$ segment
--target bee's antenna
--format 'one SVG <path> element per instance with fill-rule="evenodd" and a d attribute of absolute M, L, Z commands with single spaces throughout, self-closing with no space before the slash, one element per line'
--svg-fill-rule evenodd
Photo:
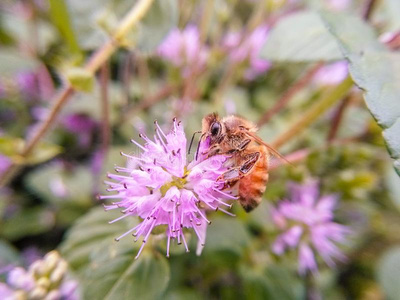
<path fill-rule="evenodd" d="M 199 150 L 200 144 L 202 139 L 206 133 L 203 133 L 200 138 L 198 143 L 196 152 L 195 159 L 197 162 Z"/>
<path fill-rule="evenodd" d="M 198 131 L 194 132 L 194 133 L 191 139 L 188 150 L 188 156 L 190 153 L 191 147 L 193 143 L 194 138 L 197 133 L 201 133 L 201 131 Z"/>

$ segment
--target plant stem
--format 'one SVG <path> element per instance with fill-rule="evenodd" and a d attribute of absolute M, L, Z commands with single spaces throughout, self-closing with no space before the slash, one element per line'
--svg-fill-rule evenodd
<path fill-rule="evenodd" d="M 102 142 L 101 147 L 102 157 L 103 161 L 107 154 L 111 138 L 110 112 L 109 103 L 109 95 L 108 86 L 109 88 L 110 73 L 109 66 L 106 62 L 101 68 L 100 73 L 100 78 L 101 102 L 102 126 Z"/>
<path fill-rule="evenodd" d="M 332 125 L 330 129 L 327 137 L 327 141 L 330 143 L 335 138 L 337 133 L 339 129 L 339 126 L 341 122 L 344 115 L 345 111 L 348 106 L 350 102 L 350 101 L 349 97 L 345 97 L 340 104 L 337 109 L 333 117 L 332 121 Z"/>
<path fill-rule="evenodd" d="M 335 103 L 343 98 L 348 92 L 353 85 L 353 82 L 350 76 L 345 79 L 332 91 L 329 90 L 325 97 L 315 103 L 296 121 L 289 127 L 289 129 L 282 134 L 274 141 L 271 144 L 273 147 L 278 148 L 285 144 L 292 138 L 298 135 L 307 127 L 314 121 L 318 118 Z"/>
<path fill-rule="evenodd" d="M 117 48 L 119 44 L 130 30 L 144 17 L 154 0 L 141 0 L 134 5 L 120 23 L 111 37 L 101 48 L 97 50 L 84 67 L 85 69 L 93 74 L 107 61 Z M 21 154 L 22 157 L 26 157 L 29 155 L 40 140 L 50 128 L 57 116 L 63 106 L 74 92 L 74 89 L 68 82 L 53 103 L 51 110 L 48 116 L 40 125 L 36 133 L 31 140 L 28 141 Z M 6 185 L 18 171 L 21 166 L 16 166 L 13 164 L 6 170 L 4 172 L 0 179 L 0 187 Z M 12 175 L 7 175 L 10 171 L 13 170 Z"/>
<path fill-rule="evenodd" d="M 304 88 L 312 79 L 317 72 L 323 65 L 323 63 L 318 63 L 312 67 L 288 89 L 275 104 L 271 109 L 265 112 L 256 125 L 261 126 L 268 122 L 271 118 L 273 116 L 285 107 L 297 92 Z"/>

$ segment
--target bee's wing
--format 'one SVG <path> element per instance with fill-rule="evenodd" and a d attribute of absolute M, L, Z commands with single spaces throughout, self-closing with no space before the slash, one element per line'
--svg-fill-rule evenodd
<path fill-rule="evenodd" d="M 245 134 L 252 138 L 258 143 L 267 147 L 274 156 L 279 159 L 291 165 L 292 165 L 286 158 L 271 146 L 262 140 L 262 139 L 252 132 L 248 131 L 246 131 Z"/>

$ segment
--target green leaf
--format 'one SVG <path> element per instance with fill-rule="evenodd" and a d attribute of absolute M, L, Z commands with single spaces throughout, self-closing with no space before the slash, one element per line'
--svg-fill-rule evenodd
<path fill-rule="evenodd" d="M 0 266 L 4 267 L 10 264 L 11 264 L 15 265 L 20 263 L 20 258 L 17 249 L 15 248 L 5 240 L 0 240 Z"/>
<path fill-rule="evenodd" d="M 94 0 L 90 1 L 70 0 L 67 3 L 70 11 L 71 21 L 77 35 L 80 46 L 84 49 L 93 49 L 98 47 L 105 42 L 112 33 L 118 24 L 118 22 L 137 1 L 127 0 L 112 1 Z M 147 52 L 155 49 L 172 27 L 177 26 L 178 20 L 178 0 L 155 0 L 145 17 L 131 33 L 124 42 L 131 46 Z"/>
<path fill-rule="evenodd" d="M 56 26 L 59 30 L 69 46 L 72 52 L 80 54 L 81 52 L 78 42 L 75 36 L 74 31 L 71 24 L 67 7 L 64 0 L 50 0 L 50 14 L 52 21 Z"/>
<path fill-rule="evenodd" d="M 68 202 L 73 202 L 81 206 L 88 207 L 92 202 L 93 175 L 86 167 L 77 167 L 67 171 L 61 164 L 49 164 L 30 172 L 26 179 L 27 185 L 44 199 L 53 203 L 65 204 Z"/>
<path fill-rule="evenodd" d="M 114 239 L 135 226 L 136 218 L 127 218 L 112 224 L 108 224 L 108 222 L 122 215 L 118 210 L 115 210 L 105 212 L 102 207 L 96 207 L 76 221 L 75 225 L 69 230 L 60 248 L 60 250 L 65 258 L 70 264 L 72 269 L 76 271 L 86 270 L 84 269 L 90 261 L 90 256 L 100 248 L 101 245 L 117 244 Z M 131 236 L 127 236 L 125 239 L 129 240 Z"/>
<path fill-rule="evenodd" d="M 13 215 L 8 219 L 5 220 L 2 225 L 0 231 L 1 235 L 10 240 L 17 240 L 27 236 L 40 234 L 49 230 L 55 225 L 55 215 L 50 211 L 37 206 L 33 208 L 28 208 L 18 212 Z"/>
<path fill-rule="evenodd" d="M 243 223 L 238 221 L 238 220 L 226 218 L 216 218 L 212 223 L 207 229 L 206 245 L 204 249 L 204 253 L 208 253 L 216 251 L 222 251 L 231 252 L 235 254 L 240 255 L 243 251 L 250 241 L 250 237 L 248 232 Z"/>
<path fill-rule="evenodd" d="M 383 254 L 378 264 L 377 272 L 377 276 L 378 280 L 384 291 L 388 299 L 398 299 L 400 292 L 399 277 L 400 279 L 400 247 L 399 246 L 392 248 Z"/>
<path fill-rule="evenodd" d="M 52 158 L 61 153 L 62 148 L 56 145 L 45 143 L 40 143 L 29 156 L 25 158 L 20 155 L 24 147 L 25 143 L 23 139 L 6 136 L 2 136 L 0 139 L 0 153 L 10 158 L 14 164 L 38 164 L 46 161 Z"/>
<path fill-rule="evenodd" d="M 24 162 L 27 164 L 38 164 L 49 160 L 53 158 L 62 152 L 62 147 L 58 146 L 58 145 L 42 142 L 36 146 L 32 153 L 27 157 L 25 158 Z"/>
<path fill-rule="evenodd" d="M 364 92 L 364 98 L 368 108 L 378 123 L 383 129 L 383 134 L 390 154 L 394 161 L 394 168 L 400 176 L 400 104 L 399 100 L 400 90 L 400 54 L 387 51 L 377 40 L 372 28 L 367 24 L 358 18 L 343 14 L 334 14 L 324 12 L 321 15 L 331 33 L 335 37 L 343 52 L 350 64 L 350 72 L 354 81 Z"/>
<path fill-rule="evenodd" d="M 152 51 L 160 44 L 163 39 L 173 27 L 177 26 L 178 22 L 178 0 L 156 0 L 152 5 L 149 11 L 139 25 L 138 29 L 137 46 L 139 50 L 146 52 Z"/>
<path fill-rule="evenodd" d="M 25 142 L 23 139 L 6 136 L 2 136 L 0 139 L 0 153 L 10 158 L 13 163 L 18 164 L 38 164 L 46 161 L 52 158 L 61 153 L 62 147 L 52 144 L 44 143 L 40 143 L 28 157 L 24 158 L 20 154 L 24 148 Z"/>
<path fill-rule="evenodd" d="M 294 271 L 277 265 L 271 265 L 265 270 L 260 270 L 245 268 L 240 272 L 244 282 L 244 291 L 246 299 L 277 299 L 275 300 L 284 299 L 304 299 L 305 291 L 304 286 L 297 276 L 292 272 Z"/>
<path fill-rule="evenodd" d="M 320 61 L 329 61 L 342 59 L 343 57 L 337 44 L 325 27 L 317 13 L 308 11 L 304 11 L 295 13 L 281 19 L 271 31 L 270 35 L 261 51 L 261 57 L 273 61 L 305 62 Z"/>
<path fill-rule="evenodd" d="M 94 82 L 94 75 L 90 72 L 82 68 L 76 67 L 74 67 L 67 70 L 66 75 L 67 79 L 70 83 L 76 90 L 85 92 L 89 92 L 93 90 Z"/>
<path fill-rule="evenodd" d="M 106 248 L 101 251 L 100 255 L 94 256 L 86 271 L 83 283 L 85 298 L 90 299 L 128 299 L 133 297 L 139 299 L 154 299 L 160 296 L 166 288 L 170 277 L 169 265 L 165 257 L 161 256 L 160 254 L 144 251 L 137 261 L 134 259 L 137 249 L 133 248 L 133 243 L 122 242 L 111 244 Z"/>
<path fill-rule="evenodd" d="M 31 18 L 28 18 L 22 14 L 3 9 L 0 18 L 1 25 L 6 33 L 10 35 L 16 44 L 29 44 L 30 47 L 34 46 L 39 55 L 44 55 L 51 45 L 58 39 L 57 32 L 52 25 L 52 24 L 44 20 L 44 18 L 36 18 L 34 25 Z M 17 62 L 19 66 L 33 59 L 33 55 L 32 57 L 24 57 L 24 60 Z M 33 26 L 35 26 L 35 30 L 38 38 L 33 41 L 32 31 L 28 29 Z M 14 54 L 18 54 L 17 50 Z"/>

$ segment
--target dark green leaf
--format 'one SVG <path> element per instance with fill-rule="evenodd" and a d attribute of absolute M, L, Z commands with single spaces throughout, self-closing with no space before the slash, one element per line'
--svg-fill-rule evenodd
<path fill-rule="evenodd" d="M 336 39 L 346 57 L 350 63 L 350 72 L 354 81 L 360 88 L 364 90 L 364 96 L 367 106 L 379 125 L 383 128 L 383 134 L 390 154 L 394 160 L 394 165 L 397 172 L 400 176 L 400 104 L 399 100 L 400 90 L 400 54 L 387 51 L 377 40 L 372 28 L 360 19 L 346 15 L 326 13 L 322 13 L 321 15 L 325 22 L 327 27 Z"/>
<path fill-rule="evenodd" d="M 32 235 L 36 235 L 45 232 L 49 230 L 54 226 L 55 222 L 55 217 L 53 212 L 44 209 L 40 207 L 36 207 L 23 210 L 13 215 L 8 219 L 5 220 L 2 225 L 0 231 L 1 235 L 5 237 L 10 240 L 17 240 L 24 237 Z"/>
<path fill-rule="evenodd" d="M 20 263 L 20 258 L 18 252 L 14 247 L 4 240 L 0 240 L 0 266 L 4 267 L 10 264 L 11 264 L 15 265 Z"/>
<path fill-rule="evenodd" d="M 106 245 L 118 243 L 114 239 L 134 226 L 134 222 L 136 222 L 136 218 L 131 218 L 131 220 L 127 220 L 127 218 L 112 224 L 108 224 L 108 222 L 120 216 L 120 212 L 117 210 L 106 212 L 100 207 L 96 207 L 79 219 L 69 231 L 61 246 L 60 250 L 65 258 L 70 264 L 75 271 L 84 270 L 90 260 L 90 256 L 97 250 L 98 250 L 100 245 Z M 127 236 L 125 239 L 130 240 L 131 236 Z"/>
<path fill-rule="evenodd" d="M 249 234 L 243 223 L 235 219 L 225 218 L 216 218 L 207 230 L 206 245 L 204 250 L 206 253 L 214 251 L 227 251 L 232 252 L 239 255 L 243 252 L 245 246 L 247 246 L 250 240 Z"/>
<path fill-rule="evenodd" d="M 343 57 L 337 44 L 325 27 L 317 13 L 307 11 L 303 12 L 295 13 L 281 19 L 272 30 L 261 52 L 261 57 L 269 60 L 276 61 L 304 62 L 317 61 L 323 60 L 328 61 L 337 60 Z"/>
<path fill-rule="evenodd" d="M 91 204 L 93 199 L 91 194 L 94 182 L 93 181 L 93 176 L 87 168 L 82 167 L 78 167 L 71 170 L 66 170 L 61 164 L 49 164 L 32 172 L 26 178 L 28 186 L 49 202 L 57 203 L 74 202 L 82 206 L 87 206 Z"/>
<path fill-rule="evenodd" d="M 98 255 L 94 255 L 88 267 L 84 276 L 84 291 L 86 299 L 128 299 L 133 297 L 139 299 L 153 299 L 159 297 L 166 288 L 170 277 L 169 265 L 165 257 L 155 253 L 147 252 L 146 249 L 136 261 L 134 258 L 138 249 L 133 247 L 133 242 L 126 240 L 119 243 L 109 243 Z"/>
<path fill-rule="evenodd" d="M 305 291 L 304 286 L 297 276 L 293 272 L 293 271 L 277 265 L 271 265 L 264 271 L 257 271 L 254 269 L 243 269 L 241 275 L 244 281 L 244 292 L 246 296 L 246 299 L 289 299 L 295 300 L 296 299 L 304 299 Z"/>

